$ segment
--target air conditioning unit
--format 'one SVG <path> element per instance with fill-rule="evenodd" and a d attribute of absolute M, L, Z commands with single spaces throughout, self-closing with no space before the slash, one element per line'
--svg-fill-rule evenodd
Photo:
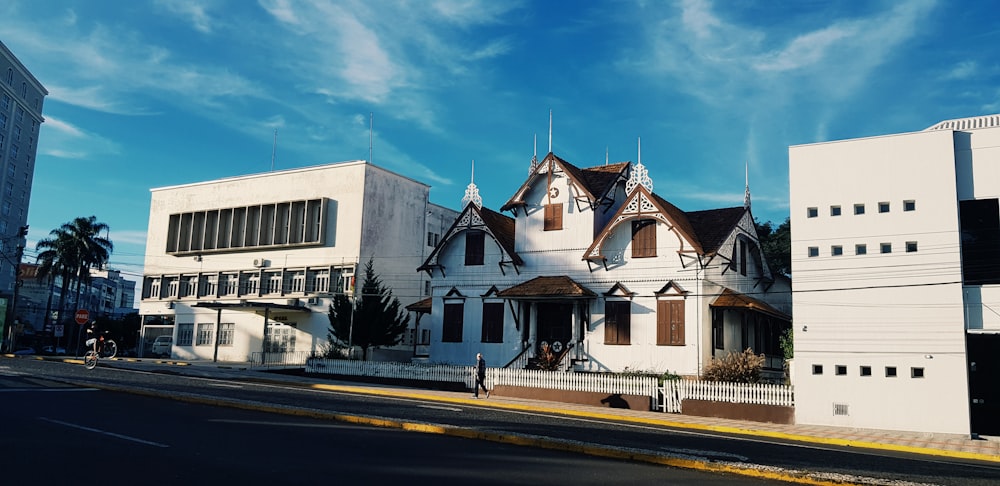
<path fill-rule="evenodd" d="M 317 305 L 320 303 L 320 299 L 317 297 L 311 297 L 307 299 L 307 304 L 310 305 Z"/>
<path fill-rule="evenodd" d="M 257 258 L 253 260 L 253 266 L 258 268 L 267 266 L 267 260 L 262 258 Z"/>

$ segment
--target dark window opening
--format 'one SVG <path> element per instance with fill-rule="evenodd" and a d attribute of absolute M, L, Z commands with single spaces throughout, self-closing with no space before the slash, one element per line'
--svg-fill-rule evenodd
<path fill-rule="evenodd" d="M 484 265 L 485 239 L 485 232 L 478 230 L 470 230 L 466 232 L 466 242 L 465 265 L 469 266 L 474 265 Z"/>

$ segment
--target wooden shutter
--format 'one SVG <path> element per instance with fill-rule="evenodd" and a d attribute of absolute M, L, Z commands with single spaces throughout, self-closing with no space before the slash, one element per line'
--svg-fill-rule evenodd
<path fill-rule="evenodd" d="M 483 303 L 482 343 L 499 343 L 503 342 L 503 322 L 504 312 L 503 303 L 497 302 Z"/>
<path fill-rule="evenodd" d="M 605 344 L 614 344 L 625 345 L 630 344 L 630 302 L 624 301 L 611 301 L 606 302 L 605 323 Z"/>
<path fill-rule="evenodd" d="M 446 303 L 444 307 L 442 338 L 442 342 L 462 342 L 462 335 L 464 307 L 464 303 Z"/>
<path fill-rule="evenodd" d="M 548 204 L 544 206 L 544 231 L 562 230 L 563 204 L 561 203 L 554 203 L 552 204 Z"/>
<path fill-rule="evenodd" d="M 657 345 L 685 345 L 685 340 L 684 331 L 685 325 L 684 300 L 659 300 L 657 303 Z"/>
<path fill-rule="evenodd" d="M 484 261 L 485 245 L 485 232 L 478 230 L 470 230 L 466 232 L 465 238 L 466 244 L 465 265 L 483 265 Z"/>
<path fill-rule="evenodd" d="M 656 257 L 656 224 L 655 220 L 650 220 L 645 220 L 632 221 L 632 258 Z"/>

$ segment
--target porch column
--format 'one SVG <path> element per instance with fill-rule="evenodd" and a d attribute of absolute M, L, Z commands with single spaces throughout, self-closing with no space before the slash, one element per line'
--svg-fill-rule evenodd
<path fill-rule="evenodd" d="M 529 302 L 529 341 L 533 346 L 537 341 L 537 304 L 534 302 Z"/>

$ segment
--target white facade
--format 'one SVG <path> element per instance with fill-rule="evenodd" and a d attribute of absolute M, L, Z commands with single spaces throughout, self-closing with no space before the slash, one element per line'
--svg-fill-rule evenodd
<path fill-rule="evenodd" d="M 963 244 L 963 210 L 967 201 L 978 200 L 994 206 L 1000 190 L 1000 116 L 946 122 L 919 132 L 796 146 L 789 148 L 790 193 L 795 314 L 793 382 L 796 392 L 796 419 L 798 423 L 965 434 L 978 431 L 970 428 L 970 364 L 967 354 L 967 333 L 1000 332 L 1000 281 L 994 268 L 984 281 L 969 281 L 968 270 L 983 271 Z M 995 217 L 987 225 L 998 226 Z"/>
<path fill-rule="evenodd" d="M 441 221 L 455 218 L 455 211 L 428 202 L 429 186 L 362 161 L 349 162 L 273 172 L 153 189 L 140 308 L 147 346 L 158 334 L 174 335 L 173 357 L 181 359 L 216 359 L 222 361 L 248 361 L 262 351 L 308 353 L 320 350 L 327 342 L 329 327 L 328 310 L 333 294 L 352 294 L 355 277 L 371 257 L 377 274 L 403 306 L 421 299 L 428 288 L 425 277 L 413 271 L 432 249 L 432 237 L 424 235 L 437 231 Z M 261 347 L 266 322 L 269 347 Z"/>
<path fill-rule="evenodd" d="M 780 376 L 782 360 L 776 342 L 780 328 L 788 326 L 790 305 L 787 280 L 773 278 L 762 259 L 749 206 L 685 213 L 653 193 L 644 166 L 624 163 L 579 169 L 549 153 L 504 207 L 514 214 L 512 218 L 470 202 L 421 269 L 433 276 L 432 314 L 424 318 L 432 329 L 429 362 L 469 365 L 480 351 L 492 366 L 522 366 L 548 344 L 557 354 L 564 351 L 563 366 L 576 371 L 603 372 L 640 371 L 697 376 L 712 358 L 749 347 L 768 355 L 773 374 Z M 643 245 L 645 252 L 634 253 L 633 224 L 650 225 L 654 233 Z M 467 240 L 486 233 L 481 259 L 468 257 L 477 247 Z"/>

